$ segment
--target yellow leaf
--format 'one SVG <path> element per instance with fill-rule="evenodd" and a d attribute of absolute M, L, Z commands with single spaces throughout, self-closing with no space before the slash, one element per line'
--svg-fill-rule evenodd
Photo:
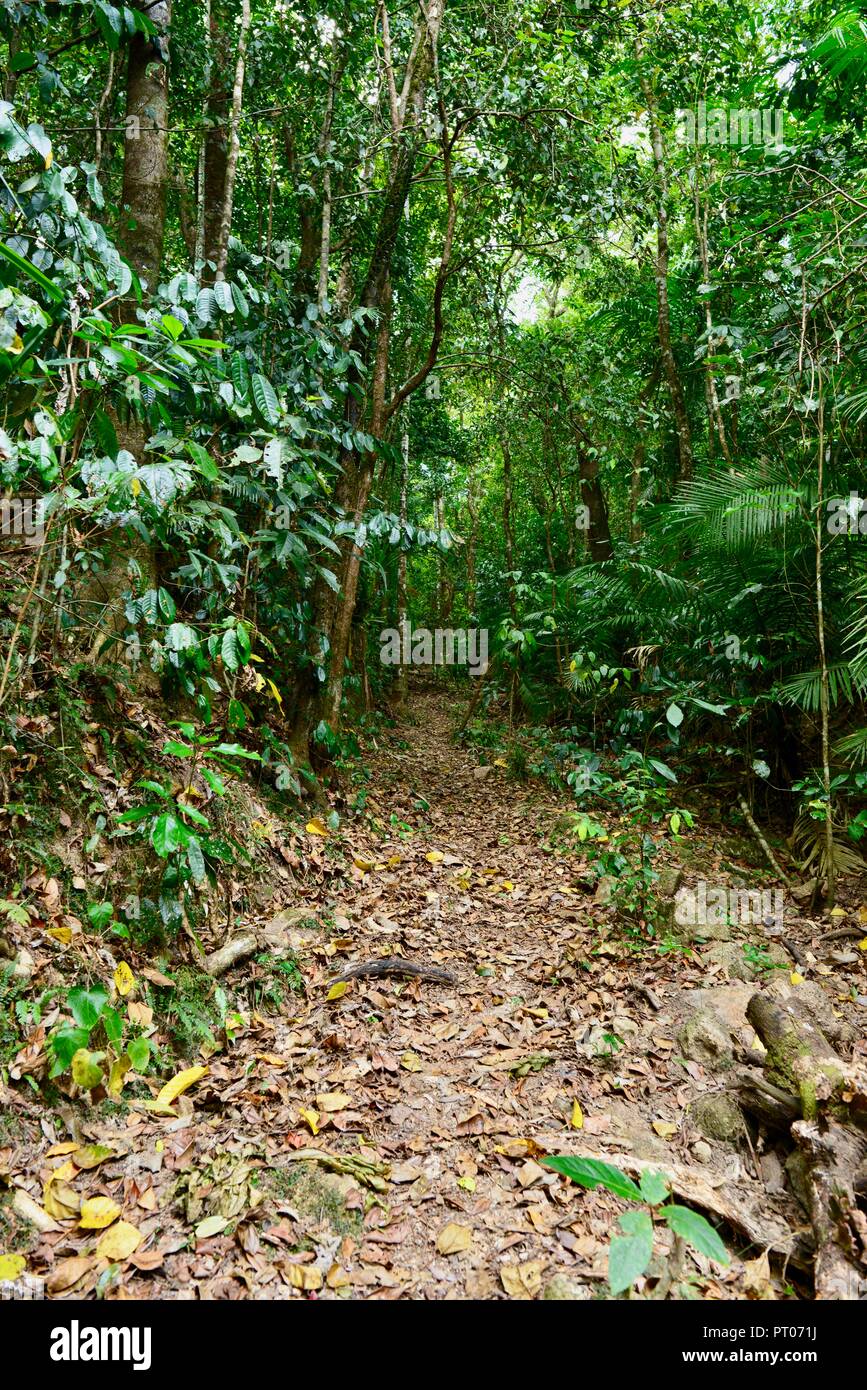
<path fill-rule="evenodd" d="M 454 1222 L 450 1222 L 440 1231 L 436 1241 L 436 1248 L 440 1254 L 448 1255 L 468 1250 L 472 1244 L 473 1236 L 471 1228 Z"/>
<path fill-rule="evenodd" d="M 126 1075 L 132 1068 L 131 1060 L 128 1054 L 125 1052 L 112 1063 L 107 1084 L 107 1090 L 110 1095 L 115 1098 L 119 1097 L 122 1091 Z"/>
<path fill-rule="evenodd" d="M 286 1276 L 291 1286 L 305 1291 L 314 1291 L 322 1288 L 323 1276 L 319 1269 L 311 1265 L 290 1264 L 285 1267 Z"/>
<path fill-rule="evenodd" d="M 143 1235 L 139 1229 L 127 1221 L 120 1221 L 108 1231 L 99 1239 L 96 1248 L 97 1256 L 113 1261 L 123 1261 L 133 1254 L 143 1240 Z"/>
<path fill-rule="evenodd" d="M 497 767 L 502 767 L 504 768 L 508 766 L 507 762 L 503 757 L 499 757 L 494 760 L 493 765 Z"/>
<path fill-rule="evenodd" d="M 540 1260 L 532 1260 L 519 1265 L 506 1265 L 501 1268 L 500 1275 L 504 1290 L 511 1296 L 526 1299 L 533 1298 L 540 1291 L 544 1266 L 544 1262 Z"/>
<path fill-rule="evenodd" d="M 129 966 L 125 961 L 121 961 L 118 965 L 114 973 L 114 981 L 115 987 L 121 996 L 126 996 L 135 987 L 135 979 Z"/>
<path fill-rule="evenodd" d="M 461 1188 L 472 1193 L 476 1191 L 476 1181 L 474 1177 L 470 1176 L 463 1176 L 457 1180 L 457 1185 Z"/>
<path fill-rule="evenodd" d="M 405 1051 L 401 1056 L 400 1061 L 403 1068 L 410 1072 L 417 1072 L 421 1071 L 423 1065 L 420 1058 L 413 1051 Z"/>
<path fill-rule="evenodd" d="M 68 1182 L 74 1179 L 78 1176 L 78 1166 L 74 1161 L 68 1160 L 51 1172 L 48 1182 Z"/>
<path fill-rule="evenodd" d="M 46 170 L 52 166 L 53 160 L 53 151 L 49 150 L 45 157 L 45 166 Z"/>
<path fill-rule="evenodd" d="M 71 1169 L 71 1177 L 76 1169 L 93 1169 L 106 1160 L 115 1156 L 117 1151 L 109 1146 L 95 1143 L 78 1149 L 74 1159 L 70 1165 Z M 54 1176 L 58 1177 L 60 1169 Z"/>
<path fill-rule="evenodd" d="M 26 1258 L 19 1254 L 0 1254 L 0 1280 L 17 1280 L 26 1268 Z"/>
<path fill-rule="evenodd" d="M 348 988 L 348 981 L 339 981 L 334 984 L 329 991 L 327 997 L 327 1002 L 341 998 L 346 992 Z"/>
<path fill-rule="evenodd" d="M 270 678 L 265 678 L 273 699 L 278 703 L 278 704 L 282 711 L 283 698 L 280 692 L 274 683 Z"/>
<path fill-rule="evenodd" d="M 23 350 L 24 344 L 23 340 L 19 334 L 15 333 L 11 344 L 10 345 L 10 351 L 15 354 L 19 353 Z"/>
<path fill-rule="evenodd" d="M 102 1229 L 110 1225 L 120 1215 L 121 1207 L 112 1199 L 104 1195 L 84 1200 L 81 1206 L 80 1227 L 84 1229 Z"/>
<path fill-rule="evenodd" d="M 204 1077 L 208 1071 L 207 1066 L 194 1066 L 180 1072 L 162 1087 L 156 1098 L 157 1102 L 163 1105 L 169 1105 L 181 1094 Z"/>
<path fill-rule="evenodd" d="M 509 892 L 514 891 L 514 884 L 508 880 L 504 880 L 502 886 L 504 890 Z"/>
<path fill-rule="evenodd" d="M 845 917 L 847 914 L 846 910 L 840 907 L 834 907 L 830 912 L 830 916 L 839 918 L 840 917 Z"/>
<path fill-rule="evenodd" d="M 72 1141 L 67 1141 L 52 1145 L 46 1153 L 46 1157 L 60 1156 L 74 1152 L 80 1147 L 79 1143 Z"/>
<path fill-rule="evenodd" d="M 444 859 L 444 853 L 437 850 L 432 850 L 427 853 L 425 857 L 427 861 L 432 864 L 438 864 Z"/>
<path fill-rule="evenodd" d="M 320 1093 L 316 1095 L 316 1103 L 320 1110 L 328 1113 L 332 1113 L 347 1108 L 351 1103 L 350 1097 L 344 1093 L 338 1092 L 331 1093 Z"/>
<path fill-rule="evenodd" d="M 141 482 L 137 477 L 133 477 L 131 481 L 131 490 L 134 497 L 138 497 L 141 492 Z"/>
<path fill-rule="evenodd" d="M 659 1120 L 654 1120 L 651 1126 L 654 1130 L 661 1138 L 670 1138 L 677 1133 L 678 1126 L 669 1122 Z"/>
<path fill-rule="evenodd" d="M 867 951 L 867 936 L 858 941 L 857 945 L 859 950 L 863 952 Z"/>
<path fill-rule="evenodd" d="M 578 1130 L 582 1129 L 584 1125 L 584 1117 L 582 1109 L 578 1101 L 574 1100 L 570 1120 L 571 1127 Z"/>
<path fill-rule="evenodd" d="M 308 833 L 316 836 L 327 837 L 329 833 L 328 828 L 320 817 L 315 817 L 306 824 L 305 828 Z"/>
<path fill-rule="evenodd" d="M 299 1113 L 301 1118 L 306 1122 L 314 1136 L 318 1135 L 319 1129 L 319 1121 L 321 1117 L 320 1113 L 316 1109 L 312 1108 L 302 1108 Z"/>
<path fill-rule="evenodd" d="M 71 1164 L 63 1164 L 52 1176 L 45 1185 L 43 1191 L 43 1206 L 50 1216 L 58 1220 L 68 1220 L 77 1216 L 81 1202 L 79 1194 L 69 1185 L 68 1178 L 75 1175 Z M 64 1172 L 68 1167 L 71 1172 Z"/>
<path fill-rule="evenodd" d="M 365 859 L 360 856 L 353 856 L 353 863 L 361 872 L 368 872 L 374 868 L 374 861 Z"/>
<path fill-rule="evenodd" d="M 796 971 L 792 971 L 790 975 L 790 982 L 794 987 L 803 983 L 805 977 Z"/>
<path fill-rule="evenodd" d="M 402 856 L 396 854 L 389 857 L 387 861 L 387 867 L 395 867 L 402 862 Z"/>
<path fill-rule="evenodd" d="M 69 944 L 72 938 L 72 931 L 70 927 L 61 926 L 48 928 L 45 934 L 49 937 L 58 941 L 62 944 Z"/>

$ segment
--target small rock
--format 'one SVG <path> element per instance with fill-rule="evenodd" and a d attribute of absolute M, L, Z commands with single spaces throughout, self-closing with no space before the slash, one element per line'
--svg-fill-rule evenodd
<path fill-rule="evenodd" d="M 697 1096 L 688 1107 L 689 1118 L 699 1131 L 708 1139 L 732 1143 L 742 1138 L 745 1128 L 742 1114 L 738 1105 L 731 1095 L 724 1091 Z"/>
<path fill-rule="evenodd" d="M 668 865 L 661 868 L 655 888 L 657 894 L 661 897 L 673 898 L 683 881 L 683 870 L 677 865 Z"/>
<path fill-rule="evenodd" d="M 710 1010 L 700 1010 L 687 1019 L 677 1036 L 683 1055 L 709 1068 L 721 1069 L 731 1066 L 733 1059 L 733 1044 L 730 1032 L 717 1015 Z"/>
<path fill-rule="evenodd" d="M 13 978 L 26 981 L 32 977 L 35 963 L 32 955 L 27 949 L 22 947 L 18 952 L 12 971 Z"/>
<path fill-rule="evenodd" d="M 696 1161 L 705 1164 L 710 1162 L 712 1158 L 712 1150 L 710 1145 L 704 1140 L 700 1140 L 691 1145 L 691 1152 Z"/>
<path fill-rule="evenodd" d="M 702 960 L 718 964 L 724 969 L 730 978 L 747 982 L 767 976 L 769 972 L 768 959 L 774 966 L 790 968 L 789 956 L 781 947 L 773 943 L 763 946 L 758 965 L 754 964 L 755 957 L 751 958 L 744 949 L 746 943 L 730 941 L 717 943 L 702 955 Z"/>
<path fill-rule="evenodd" d="M 590 1299 L 591 1291 L 588 1285 L 580 1283 L 577 1279 L 565 1273 L 558 1273 L 551 1278 L 543 1290 L 542 1296 L 543 1300 L 568 1301 L 582 1301 Z"/>

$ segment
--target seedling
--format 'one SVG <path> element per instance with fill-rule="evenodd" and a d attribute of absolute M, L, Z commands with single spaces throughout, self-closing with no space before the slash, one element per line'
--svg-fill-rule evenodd
<path fill-rule="evenodd" d="M 673 1247 L 668 1257 L 669 1278 L 660 1281 L 665 1293 L 669 1288 L 673 1277 L 680 1276 L 680 1262 L 685 1248 L 690 1248 L 722 1265 L 729 1264 L 728 1251 L 713 1226 L 701 1215 L 672 1201 L 671 1181 L 662 1172 L 642 1172 L 638 1185 L 619 1168 L 599 1160 L 554 1155 L 543 1160 L 544 1164 L 590 1190 L 601 1186 L 623 1200 L 641 1204 L 639 1209 L 631 1208 L 618 1217 L 622 1234 L 611 1237 L 608 1255 L 609 1289 L 614 1297 L 627 1292 L 647 1269 L 654 1254 L 655 1221 L 666 1225 L 674 1237 Z"/>

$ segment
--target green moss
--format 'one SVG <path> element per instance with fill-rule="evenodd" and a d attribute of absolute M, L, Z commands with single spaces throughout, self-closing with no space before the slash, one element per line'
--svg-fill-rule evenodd
<path fill-rule="evenodd" d="M 323 1171 L 316 1162 L 296 1162 L 285 1167 L 265 1170 L 262 1175 L 261 1184 L 265 1191 L 282 1200 L 289 1200 L 300 1216 L 310 1218 L 316 1225 L 329 1227 L 336 1236 L 360 1235 L 363 1219 L 361 1211 L 347 1211 L 345 1198 L 339 1181 L 334 1175 Z"/>

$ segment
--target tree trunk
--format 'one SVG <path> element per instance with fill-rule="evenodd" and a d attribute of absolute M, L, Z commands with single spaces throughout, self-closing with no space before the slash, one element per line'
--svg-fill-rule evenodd
<path fill-rule="evenodd" d="M 225 278 L 234 199 L 234 191 L 240 145 L 240 135 L 239 130 L 243 100 L 247 42 L 251 19 L 250 0 L 242 0 L 242 6 L 228 136 L 223 188 L 220 203 L 220 217 L 216 231 L 217 239 L 213 259 L 216 267 L 215 280 L 221 280 Z"/>
<path fill-rule="evenodd" d="M 656 102 L 650 82 L 642 73 L 640 80 L 648 117 L 656 179 L 657 211 L 657 251 L 655 271 L 658 335 L 664 371 L 669 392 L 674 419 L 679 461 L 679 476 L 682 481 L 691 478 L 694 470 L 694 462 L 690 427 L 684 391 L 674 354 L 672 344 L 668 283 L 669 265 L 668 213 L 669 188 L 662 135 L 658 120 Z M 641 41 L 636 39 L 636 53 L 640 66 L 643 60 Z"/>

